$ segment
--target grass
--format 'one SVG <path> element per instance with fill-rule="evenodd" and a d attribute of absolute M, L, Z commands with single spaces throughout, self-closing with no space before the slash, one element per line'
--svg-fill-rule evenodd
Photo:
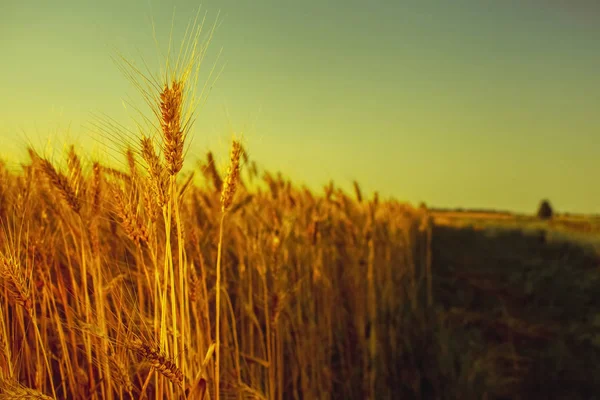
<path fill-rule="evenodd" d="M 132 63 L 122 63 L 127 76 L 136 83 L 151 110 L 130 145 L 124 144 L 123 131 L 111 123 L 101 124 L 104 134 L 121 147 L 124 169 L 67 148 L 64 166 L 31 150 L 19 169 L 0 168 L 0 398 L 143 399 L 482 399 L 589 398 L 600 391 L 596 378 L 600 372 L 600 313 L 594 302 L 600 286 L 597 253 L 564 241 L 550 240 L 519 218 L 495 216 L 493 223 L 478 214 L 476 223 L 390 200 L 364 193 L 355 181 L 353 197 L 330 184 L 317 194 L 258 168 L 238 140 L 233 140 L 228 174 L 220 175 L 210 151 L 197 168 L 199 177 L 183 167 L 194 114 L 194 73 L 203 54 L 192 44 L 161 78 L 143 77 Z M 544 228 L 555 232 L 558 222 L 543 223 Z"/>
<path fill-rule="evenodd" d="M 453 322 L 457 341 L 467 348 L 478 348 L 487 364 L 489 378 L 496 386 L 494 398 L 525 398 L 582 399 L 593 398 L 600 390 L 596 376 L 600 354 L 598 322 L 599 307 L 594 299 L 600 287 L 600 261 L 596 250 L 563 238 L 548 239 L 544 236 L 533 235 L 522 228 L 488 230 L 451 226 L 436 226 L 433 236 L 434 281 L 441 309 Z"/>

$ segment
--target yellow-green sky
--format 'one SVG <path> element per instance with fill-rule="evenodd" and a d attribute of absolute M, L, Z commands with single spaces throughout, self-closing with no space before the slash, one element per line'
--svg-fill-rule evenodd
<path fill-rule="evenodd" d="M 445 0 L 325 1 L 208 0 L 201 3 L 211 23 L 221 10 L 220 21 L 205 67 L 211 66 L 220 48 L 225 69 L 199 114 L 188 161 L 203 155 L 208 147 L 226 155 L 230 128 L 243 131 L 252 157 L 272 170 L 280 170 L 294 180 L 319 188 L 331 178 L 345 188 L 355 178 L 366 188 L 404 200 L 446 207 L 458 206 L 533 211 L 542 197 L 548 197 L 559 211 L 600 213 L 600 4 L 590 0 Z M 92 112 L 109 114 L 126 125 L 131 123 L 120 99 L 137 94 L 110 58 L 118 50 L 135 59 L 138 53 L 152 61 L 156 54 L 150 20 L 154 19 L 160 44 L 166 44 L 175 5 L 175 40 L 181 39 L 185 26 L 201 4 L 195 1 L 92 1 L 72 0 L 38 1 L 0 0 L 0 152 L 8 154 L 30 142 L 39 146 L 49 134 L 61 136 L 69 127 L 69 137 L 83 144 L 92 143 L 89 127 Z"/>

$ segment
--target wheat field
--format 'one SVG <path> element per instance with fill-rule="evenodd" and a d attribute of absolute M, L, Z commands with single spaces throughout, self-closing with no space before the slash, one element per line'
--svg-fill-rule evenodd
<path fill-rule="evenodd" d="M 596 308 L 588 301 L 600 284 L 594 258 L 580 259 L 581 270 L 569 269 L 571 278 L 592 283 L 578 292 L 582 298 L 552 314 L 534 300 L 564 295 L 536 278 L 542 275 L 566 276 L 562 264 L 503 284 L 504 275 L 527 268 L 532 244 L 522 236 L 482 243 L 479 231 L 434 223 L 434 214 L 426 209 L 364 193 L 356 181 L 351 195 L 328 183 L 320 194 L 295 185 L 281 175 L 261 170 L 247 152 L 241 135 L 232 139 L 228 170 L 219 172 L 212 152 L 202 155 L 200 165 L 184 168 L 195 112 L 202 95 L 196 96 L 197 73 L 205 48 L 196 32 L 177 60 L 155 77 L 144 75 L 124 58 L 119 65 L 140 91 L 148 107 L 135 135 L 101 120 L 102 132 L 116 147 L 122 162 L 112 163 L 68 146 L 62 159 L 49 157 L 32 147 L 17 169 L 0 163 L 0 399 L 503 399 L 532 398 L 545 373 L 558 382 L 565 374 L 557 366 L 568 368 L 583 381 L 562 381 L 568 398 L 582 398 L 597 388 L 590 367 L 600 354 L 583 342 L 560 353 L 559 339 L 568 333 L 555 323 L 576 308 L 578 315 L 595 316 Z M 536 256 L 540 265 L 559 257 L 545 244 Z M 575 326 L 596 340 L 589 321 Z M 496 263 L 508 247 L 513 257 L 501 265 Z M 585 361 L 581 366 L 564 353 Z M 583 386 L 582 397 L 572 397 Z M 484 257 L 498 253 L 492 261 Z"/>
<path fill-rule="evenodd" d="M 121 59 L 124 73 L 137 85 L 150 109 L 134 142 L 126 146 L 120 132 L 104 120 L 103 133 L 120 147 L 123 163 L 116 165 L 82 154 L 72 145 L 65 152 L 64 162 L 44 156 L 31 146 L 19 169 L 0 166 L 0 276 L 1 280 L 0 349 L 0 398 L 110 399 L 329 398 L 369 398 L 393 396 L 388 383 L 398 375 L 400 320 L 390 324 L 388 318 L 410 303 L 414 313 L 422 302 L 431 301 L 430 260 L 427 247 L 431 232 L 427 214 L 394 201 L 364 198 L 356 183 L 356 200 L 329 184 L 323 197 L 259 169 L 243 148 L 240 138 L 233 138 L 228 172 L 218 172 L 212 152 L 191 172 L 182 173 L 187 142 L 194 116 L 196 75 L 204 50 L 197 31 L 174 64 L 167 64 L 166 73 L 157 78 L 142 75 L 133 64 Z"/>
<path fill-rule="evenodd" d="M 72 148 L 67 154 L 68 166 L 63 172 L 31 150 L 31 159 L 17 175 L 1 169 L 0 214 L 3 226 L 1 240 L 2 313 L 0 322 L 2 387 L 6 395 L 63 398 L 210 398 L 312 398 L 325 398 L 335 393 L 343 398 L 361 398 L 374 393 L 398 372 L 383 360 L 396 352 L 399 326 L 387 324 L 388 316 L 408 301 L 415 306 L 427 301 L 428 263 L 426 243 L 429 237 L 427 216 L 399 203 L 362 199 L 358 202 L 330 186 L 323 197 L 295 188 L 288 182 L 265 174 L 270 190 L 249 192 L 246 181 L 257 179 L 256 173 L 239 174 L 240 145 L 233 142 L 231 170 L 222 178 L 213 164 L 204 163 L 205 180 L 197 186 L 188 176 L 179 180 L 169 172 L 169 161 L 159 156 L 142 137 L 139 151 L 128 152 L 131 170 L 119 172 L 98 162 L 86 166 Z"/>

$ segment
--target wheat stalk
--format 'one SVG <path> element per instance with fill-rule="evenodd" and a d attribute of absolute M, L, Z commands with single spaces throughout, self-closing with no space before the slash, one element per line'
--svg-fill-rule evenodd
<path fill-rule="evenodd" d="M 215 384 L 216 398 L 219 399 L 220 369 L 220 329 L 221 295 L 221 263 L 223 239 L 223 227 L 225 215 L 231 205 L 236 189 L 239 177 L 239 164 L 241 149 L 240 142 L 234 139 L 232 144 L 232 148 L 230 154 L 230 163 L 227 176 L 224 182 L 221 195 L 221 207 L 222 213 L 220 223 L 217 262 L 216 295 L 216 341 L 215 345 L 216 351 L 215 374 Z"/>

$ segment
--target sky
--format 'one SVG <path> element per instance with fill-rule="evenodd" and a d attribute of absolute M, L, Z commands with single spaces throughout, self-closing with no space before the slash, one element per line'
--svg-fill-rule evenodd
<path fill-rule="evenodd" d="M 600 214 L 600 3 L 590 0 L 443 0 L 302 1 L 248 0 L 102 1 L 76 0 L 36 1 L 0 0 L 0 155 L 9 160 L 30 145 L 44 147 L 50 137 L 56 148 L 71 142 L 85 146 L 96 146 L 100 139 L 93 127 L 94 115 L 107 115 L 128 127 L 133 123 L 131 110 L 124 107 L 123 99 L 136 97 L 137 92 L 112 60 L 119 52 L 132 60 L 147 60 L 152 67 L 161 60 L 152 33 L 154 24 L 159 50 L 166 51 L 172 25 L 174 43 L 179 43 L 189 22 L 201 6 L 209 24 L 219 19 L 200 78 L 206 80 L 214 63 L 222 70 L 197 116 L 186 162 L 190 168 L 211 149 L 225 161 L 232 132 L 242 132 L 250 157 L 271 171 L 280 171 L 295 182 L 320 190 L 331 179 L 346 190 L 356 179 L 367 193 L 377 190 L 381 196 L 439 207 L 489 208 L 534 213 L 541 198 L 548 198 L 557 211 Z"/>

